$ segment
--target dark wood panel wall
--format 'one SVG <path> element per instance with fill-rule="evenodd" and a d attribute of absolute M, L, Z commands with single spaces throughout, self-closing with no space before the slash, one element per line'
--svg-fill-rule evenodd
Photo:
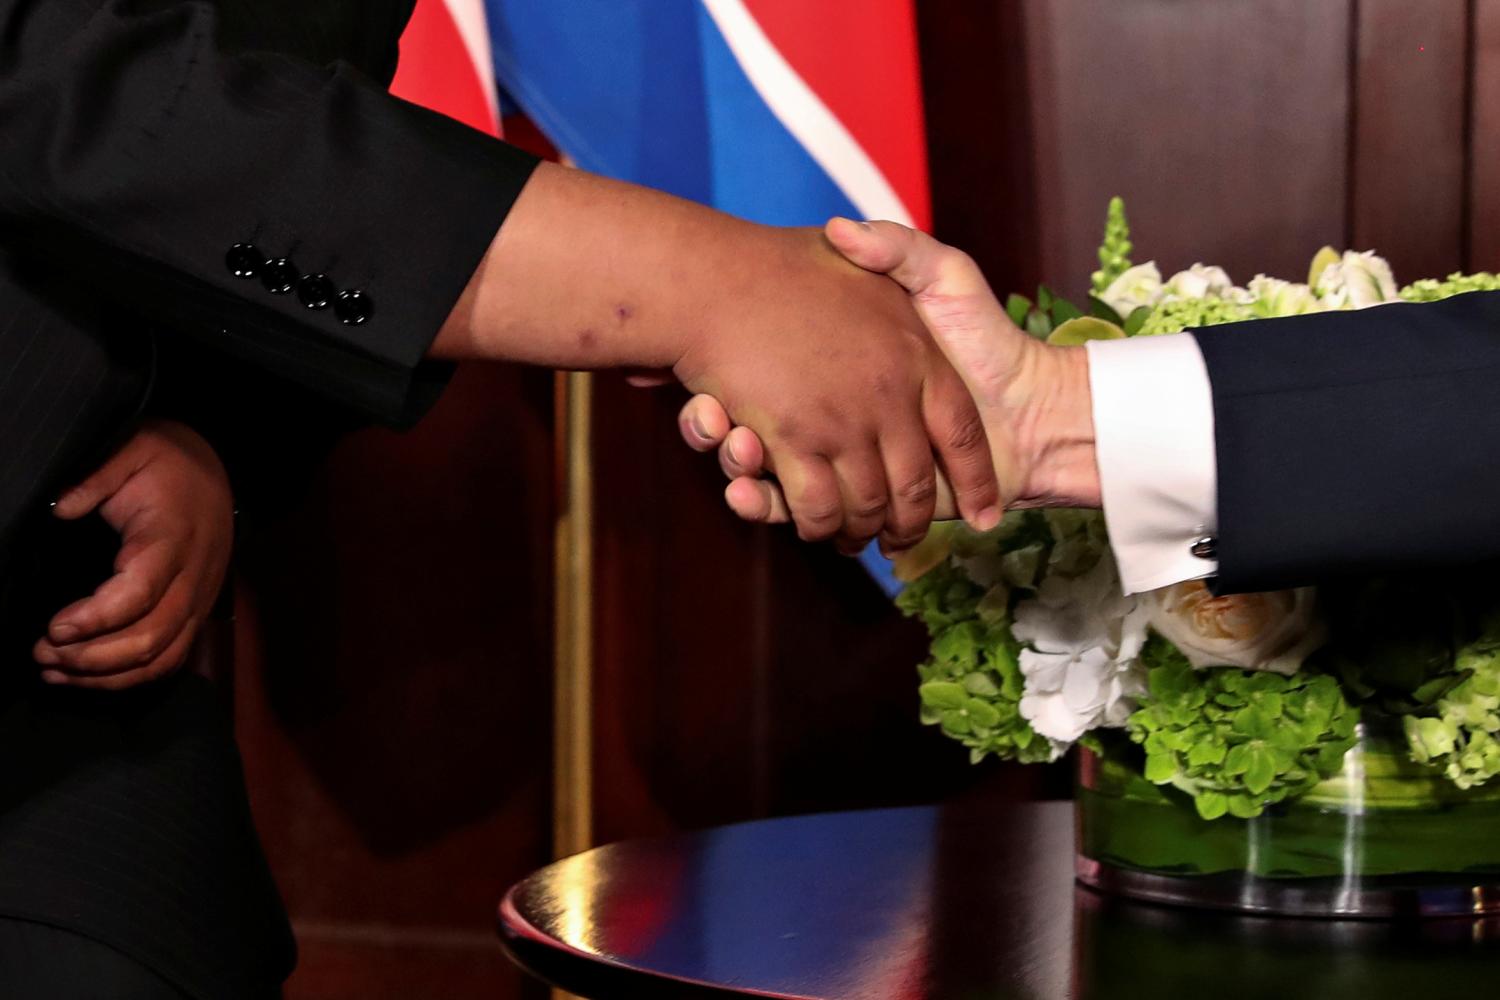
<path fill-rule="evenodd" d="M 1474 269 L 1500 270 L 1500 0 L 1473 0 L 1469 44 L 1471 55 L 1469 133 L 1467 147 L 1467 211 L 1463 220 L 1466 237 L 1467 264 Z"/>
<path fill-rule="evenodd" d="M 552 411 L 550 373 L 466 366 L 429 417 L 410 435 L 365 431 L 340 441 L 291 512 L 258 534 L 240 554 L 244 578 L 237 657 L 237 718 L 255 816 L 299 937 L 302 961 L 286 992 L 291 1000 L 542 997 L 500 954 L 493 933 L 494 904 L 507 885 L 550 858 Z"/>
<path fill-rule="evenodd" d="M 414 437 L 364 434 L 342 444 L 300 510 L 257 544 L 240 640 L 240 726 L 259 824 L 303 937 L 304 963 L 289 997 L 523 996 L 520 980 L 490 946 L 489 913 L 501 886 L 549 854 L 551 485 L 554 473 L 549 376 L 473 369 Z M 1075 293 L 1087 282 L 1108 196 L 1128 197 L 1141 251 L 1171 269 L 1207 259 L 1243 280 L 1260 271 L 1299 277 L 1319 245 L 1372 246 L 1389 255 L 1404 279 L 1466 266 L 1500 268 L 1500 0 L 919 0 L 938 235 L 973 252 L 999 289 L 1028 288 L 1043 278 Z M 920 628 L 899 618 L 858 566 L 778 533 L 739 526 L 722 510 L 718 470 L 677 443 L 673 417 L 681 396 L 643 393 L 601 377 L 595 401 L 596 558 L 593 801 L 597 837 L 611 839 L 769 814 L 914 801 L 956 794 L 1034 795 L 1050 788 L 1037 770 L 967 766 L 963 752 L 915 724 L 914 667 L 926 645 Z"/>

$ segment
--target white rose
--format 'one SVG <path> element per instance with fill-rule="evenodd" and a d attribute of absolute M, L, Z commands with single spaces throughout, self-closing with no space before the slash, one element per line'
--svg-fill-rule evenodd
<path fill-rule="evenodd" d="M 1308 285 L 1290 282 L 1259 274 L 1248 286 L 1249 302 L 1260 315 L 1268 317 L 1281 317 L 1321 311 L 1324 307 Z"/>
<path fill-rule="evenodd" d="M 1326 308 L 1346 308 L 1359 309 L 1399 300 L 1399 290 L 1389 263 L 1374 252 L 1344 252 L 1340 261 L 1325 268 L 1318 280 L 1317 293 Z"/>
<path fill-rule="evenodd" d="M 1315 589 L 1307 589 L 1214 597 L 1202 581 L 1191 581 L 1148 593 L 1144 598 L 1152 628 L 1182 651 L 1195 668 L 1229 666 L 1291 674 L 1300 668 L 1305 658 L 1323 644 L 1327 634 L 1316 613 Z"/>
<path fill-rule="evenodd" d="M 1190 269 L 1177 273 L 1166 284 L 1163 290 L 1165 298 L 1200 299 L 1211 297 L 1223 298 L 1234 289 L 1233 283 L 1223 268 L 1196 263 Z"/>
<path fill-rule="evenodd" d="M 1122 318 L 1127 319 L 1139 307 L 1157 305 L 1162 298 L 1163 290 L 1161 273 L 1156 264 L 1153 262 L 1133 267 L 1121 274 L 1105 291 L 1100 297 L 1108 305 Z"/>

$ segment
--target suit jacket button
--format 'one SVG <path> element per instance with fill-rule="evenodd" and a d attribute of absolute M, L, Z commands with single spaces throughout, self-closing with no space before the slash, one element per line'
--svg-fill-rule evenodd
<path fill-rule="evenodd" d="M 340 292 L 335 303 L 335 313 L 343 324 L 353 326 L 362 324 L 369 320 L 373 312 L 373 303 L 369 296 L 357 288 Z"/>
<path fill-rule="evenodd" d="M 237 243 L 230 248 L 226 255 L 226 264 L 231 274 L 238 278 L 249 279 L 256 277 L 267 260 L 257 247 L 249 243 Z"/>
<path fill-rule="evenodd" d="M 300 300 L 307 309 L 320 310 L 328 308 L 332 303 L 337 291 L 331 280 L 324 274 L 308 274 L 302 276 L 297 285 L 297 293 Z"/>
<path fill-rule="evenodd" d="M 299 281 L 301 272 L 290 259 L 284 257 L 267 261 L 261 274 L 262 284 L 271 293 L 280 295 L 290 293 Z"/>

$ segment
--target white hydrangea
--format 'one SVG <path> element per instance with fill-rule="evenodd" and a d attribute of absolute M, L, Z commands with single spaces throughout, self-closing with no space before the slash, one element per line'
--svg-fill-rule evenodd
<path fill-rule="evenodd" d="M 1146 611 L 1137 600 L 1122 595 L 1114 559 L 1106 553 L 1089 571 L 1077 576 L 1052 571 L 1041 584 L 1035 598 L 1016 605 L 1012 632 L 1028 646 L 1019 654 L 1024 683 L 1019 711 L 1037 733 L 1051 741 L 1054 758 L 1088 731 L 1100 727 L 1123 727 L 1145 689 L 1143 671 L 1138 658 L 1147 634 Z"/>

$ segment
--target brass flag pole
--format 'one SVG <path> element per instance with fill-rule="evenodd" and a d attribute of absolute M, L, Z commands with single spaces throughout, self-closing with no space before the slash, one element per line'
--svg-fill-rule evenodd
<path fill-rule="evenodd" d="M 592 375 L 574 371 L 556 376 L 559 503 L 555 542 L 554 795 L 553 818 L 553 848 L 558 857 L 574 854 L 593 846 L 592 786 L 593 600 L 593 482 L 591 456 Z"/>

